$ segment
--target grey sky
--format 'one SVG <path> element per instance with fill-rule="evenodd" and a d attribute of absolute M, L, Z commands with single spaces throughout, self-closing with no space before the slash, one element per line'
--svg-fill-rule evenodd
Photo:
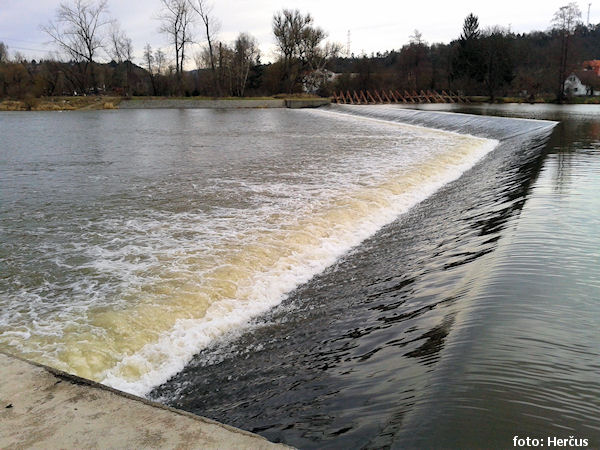
<path fill-rule="evenodd" d="M 329 40 L 338 42 L 346 47 L 348 29 L 351 34 L 351 51 L 356 54 L 398 49 L 408 42 L 415 29 L 419 30 L 427 42 L 449 42 L 460 34 L 463 19 L 470 12 L 478 15 L 481 27 L 500 25 L 517 32 L 547 29 L 554 13 L 559 7 L 566 4 L 569 0 L 508 0 L 491 2 L 470 0 L 443 1 L 435 0 L 408 1 L 396 0 L 341 1 L 337 0 L 306 0 L 293 2 L 273 0 L 213 0 L 213 12 L 221 24 L 220 38 L 224 41 L 232 41 L 239 32 L 249 32 L 259 40 L 264 62 L 273 58 L 274 41 L 271 32 L 271 22 L 274 12 L 286 8 L 296 8 L 312 14 L 316 23 L 328 32 Z M 0 40 L 6 43 L 11 51 L 19 51 L 29 58 L 43 58 L 52 48 L 39 26 L 54 17 L 59 0 L 0 0 Z M 111 15 L 119 21 L 133 41 L 136 56 L 140 58 L 146 42 L 169 51 L 166 36 L 159 34 L 157 16 L 160 10 L 160 0 L 108 0 Z M 590 23 L 600 23 L 600 0 L 597 5 L 591 4 Z M 583 21 L 587 21 L 588 3 L 579 2 Z M 199 27 L 195 35 L 198 41 L 204 41 Z"/>

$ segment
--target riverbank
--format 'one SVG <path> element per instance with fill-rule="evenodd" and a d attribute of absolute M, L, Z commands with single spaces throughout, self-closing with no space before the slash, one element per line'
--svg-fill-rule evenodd
<path fill-rule="evenodd" d="M 289 447 L 272 443 L 257 435 L 198 416 L 136 397 L 88 380 L 71 375 L 49 367 L 28 362 L 6 354 L 0 353 L 0 437 L 0 449 L 31 448 L 221 448 L 272 449 Z"/>
<path fill-rule="evenodd" d="M 73 97 L 54 97 L 32 98 L 21 100 L 5 100 L 0 102 L 0 111 L 62 111 L 85 110 L 120 109 L 213 109 L 268 108 L 307 108 L 323 106 L 331 103 L 331 99 L 327 98 L 303 96 L 297 95 L 288 97 L 280 96 L 270 97 L 220 98 L 198 97 L 134 97 L 130 98 L 101 96 Z M 553 97 L 537 97 L 533 99 L 518 97 L 496 97 L 492 103 L 490 96 L 469 96 L 470 103 L 479 104 L 498 104 L 523 103 L 552 104 L 556 103 Z M 564 104 L 600 104 L 600 97 L 576 97 L 566 100 Z"/>
<path fill-rule="evenodd" d="M 306 108 L 323 106 L 330 103 L 330 98 L 296 96 L 276 98 L 272 97 L 224 98 L 189 97 L 135 97 L 128 99 L 120 97 L 90 96 L 85 97 L 55 97 L 33 98 L 21 100 L 5 100 L 0 103 L 0 111 L 55 111 L 121 109 L 197 109 L 282 108 Z"/>
<path fill-rule="evenodd" d="M 200 108 L 202 109 L 209 108 L 213 109 L 226 108 L 285 108 L 285 99 L 238 99 L 234 100 L 228 99 L 206 99 L 184 98 L 158 98 L 154 99 L 138 98 L 129 100 L 125 100 L 120 104 L 119 109 L 195 109 Z"/>
<path fill-rule="evenodd" d="M 70 96 L 68 97 L 53 97 L 29 98 L 22 100 L 5 100 L 0 102 L 0 111 L 57 111 L 90 110 L 117 109 L 122 99 L 121 97 L 93 96 Z"/>

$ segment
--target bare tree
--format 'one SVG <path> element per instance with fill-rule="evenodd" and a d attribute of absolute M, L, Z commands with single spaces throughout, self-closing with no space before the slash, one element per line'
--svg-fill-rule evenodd
<path fill-rule="evenodd" d="M 86 91 L 87 85 L 85 79 L 89 67 L 93 92 L 98 93 L 94 69 L 95 58 L 99 49 L 103 46 L 102 28 L 111 21 L 108 17 L 107 0 L 74 0 L 70 3 L 64 2 L 59 5 L 56 12 L 56 18 L 47 25 L 42 27 L 43 31 L 48 34 L 63 52 L 74 61 L 83 64 L 83 74 L 82 89 Z"/>
<path fill-rule="evenodd" d="M 161 49 L 157 49 L 154 54 L 155 72 L 155 74 L 159 75 L 163 75 L 165 72 L 167 68 L 167 58 L 165 54 Z"/>
<path fill-rule="evenodd" d="M 144 65 L 149 75 L 152 91 L 152 95 L 159 95 L 161 90 L 160 76 L 164 74 L 166 67 L 166 57 L 163 51 L 159 49 L 154 51 L 148 42 L 144 48 L 144 56 L 143 54 Z"/>
<path fill-rule="evenodd" d="M 109 35 L 109 43 L 108 52 L 112 59 L 121 65 L 125 64 L 125 71 L 124 88 L 127 95 L 131 95 L 129 81 L 131 77 L 133 53 L 133 48 L 131 39 L 124 32 L 116 20 L 112 24 Z M 122 68 L 118 66 L 117 70 L 122 70 Z"/>
<path fill-rule="evenodd" d="M 315 42 L 311 42 L 311 46 L 306 46 L 304 50 L 304 56 L 307 66 L 310 71 L 316 71 L 323 70 L 326 64 L 330 59 L 338 56 L 341 51 L 342 47 L 339 43 L 328 42 L 323 45 L 319 45 Z"/>
<path fill-rule="evenodd" d="M 133 57 L 133 50 L 132 41 L 121 28 L 116 20 L 112 25 L 109 36 L 109 45 L 108 52 L 111 58 L 118 63 L 122 63 L 126 61 L 131 61 Z"/>
<path fill-rule="evenodd" d="M 155 61 L 151 44 L 147 43 L 144 49 L 144 64 L 149 76 L 151 84 L 152 90 L 152 95 L 157 95 L 156 83 L 155 80 Z"/>
<path fill-rule="evenodd" d="M 214 41 L 219 29 L 219 25 L 216 19 L 212 15 L 212 5 L 206 0 L 190 0 L 190 4 L 192 8 L 199 16 L 204 26 L 204 32 L 207 42 L 207 47 L 209 59 L 213 80 L 213 85 L 215 92 L 219 95 L 221 95 L 221 90 L 218 75 L 217 77 L 216 69 L 217 61 L 216 63 Z"/>
<path fill-rule="evenodd" d="M 161 22 L 160 31 L 167 34 L 175 50 L 175 72 L 180 83 L 184 65 L 186 58 L 186 46 L 192 42 L 191 27 L 192 21 L 192 17 L 188 0 L 160 0 L 163 6 L 163 10 L 160 17 Z"/>
<path fill-rule="evenodd" d="M 232 70 L 234 79 L 233 84 L 233 94 L 242 97 L 244 94 L 249 72 L 252 66 L 256 64 L 260 54 L 257 41 L 254 37 L 246 33 L 240 33 L 237 38 L 234 44 L 234 52 Z"/>
<path fill-rule="evenodd" d="M 414 29 L 413 35 L 409 36 L 409 40 L 410 44 L 419 45 L 427 45 L 426 41 L 423 39 L 423 35 L 418 29 Z"/>
<path fill-rule="evenodd" d="M 581 22 L 581 12 L 576 2 L 572 2 L 567 5 L 561 7 L 554 15 L 552 22 L 553 30 L 557 32 L 560 40 L 560 50 L 559 61 L 558 80 L 557 99 L 561 104 L 564 99 L 565 95 L 564 91 L 570 54 L 571 38 L 574 33 L 576 28 Z"/>
<path fill-rule="evenodd" d="M 8 62 L 8 47 L 2 42 L 0 42 L 0 63 L 4 63 Z"/>
<path fill-rule="evenodd" d="M 342 49 L 342 45 L 338 43 L 327 42 L 324 46 L 318 45 L 309 49 L 306 54 L 306 61 L 307 69 L 304 73 L 302 79 L 305 88 L 309 93 L 317 94 L 322 87 L 330 80 L 330 76 L 326 70 L 326 63 L 339 55 Z"/>
<path fill-rule="evenodd" d="M 284 87 L 287 91 L 291 92 L 298 78 L 298 63 L 301 56 L 301 48 L 304 30 L 312 25 L 313 20 L 311 14 L 302 15 L 299 10 L 293 10 L 285 9 L 280 12 L 276 13 L 273 18 L 273 30 L 283 65 L 282 80 Z"/>
<path fill-rule="evenodd" d="M 325 31 L 313 25 L 313 17 L 309 14 L 303 15 L 297 10 L 284 9 L 273 16 L 273 30 L 277 43 L 283 67 L 283 86 L 288 92 L 292 92 L 298 82 L 307 80 L 315 70 L 322 70 L 328 58 L 338 53 L 341 47 L 337 44 L 321 45 L 326 37 Z"/>
<path fill-rule="evenodd" d="M 203 46 L 199 52 L 195 56 L 196 65 L 198 69 L 210 69 L 210 75 L 209 86 L 207 92 L 213 95 L 223 96 L 226 95 L 233 95 L 235 90 L 234 61 L 235 52 L 230 46 L 222 42 L 213 42 L 214 47 L 212 57 L 208 45 Z M 214 64 L 215 72 L 213 72 L 211 62 L 214 59 Z"/>

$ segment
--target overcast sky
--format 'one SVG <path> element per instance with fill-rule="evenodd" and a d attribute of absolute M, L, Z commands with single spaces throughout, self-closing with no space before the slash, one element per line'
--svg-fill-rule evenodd
<path fill-rule="evenodd" d="M 249 32 L 259 40 L 264 62 L 273 59 L 274 41 L 271 30 L 272 15 L 283 8 L 296 8 L 312 14 L 316 24 L 327 31 L 328 39 L 340 43 L 345 50 L 350 30 L 351 52 L 357 54 L 398 49 L 408 42 L 415 29 L 420 31 L 427 42 L 448 42 L 459 36 L 464 17 L 471 12 L 478 16 L 481 27 L 500 25 L 519 33 L 547 29 L 556 10 L 569 0 L 505 0 L 501 1 L 463 0 L 446 1 L 434 0 L 369 0 L 365 1 L 343 0 L 305 0 L 292 2 L 275 0 L 213 0 L 213 13 L 221 23 L 220 39 L 227 42 L 234 40 L 238 32 Z M 59 0 L 0 0 L 0 40 L 9 46 L 9 50 L 22 52 L 27 58 L 38 58 L 46 56 L 53 47 L 39 27 L 54 17 Z M 140 58 L 146 43 L 169 50 L 166 36 L 158 33 L 158 22 L 156 18 L 160 11 L 160 0 L 108 0 L 110 14 L 121 23 L 122 27 L 132 39 L 136 57 Z M 594 24 L 600 22 L 600 0 L 595 4 L 591 4 L 589 21 Z M 587 21 L 588 3 L 579 3 L 583 21 Z M 203 41 L 199 26 L 195 35 L 198 41 Z"/>

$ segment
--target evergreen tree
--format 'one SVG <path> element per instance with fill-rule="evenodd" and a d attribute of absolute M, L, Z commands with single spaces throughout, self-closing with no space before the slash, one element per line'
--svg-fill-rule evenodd
<path fill-rule="evenodd" d="M 463 31 L 458 41 L 458 44 L 452 66 L 452 77 L 455 79 L 465 78 L 480 82 L 484 81 L 484 73 L 483 54 L 481 46 L 481 33 L 479 29 L 479 22 L 477 16 L 471 13 L 465 19 L 463 25 Z"/>

